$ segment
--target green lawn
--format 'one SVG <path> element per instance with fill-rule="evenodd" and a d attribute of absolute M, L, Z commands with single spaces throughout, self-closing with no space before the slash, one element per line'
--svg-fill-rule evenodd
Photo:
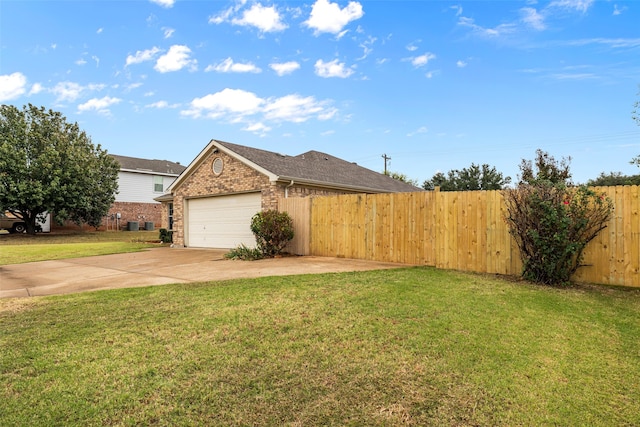
<path fill-rule="evenodd" d="M 158 239 L 158 231 L 141 231 L 137 232 L 83 232 L 61 233 L 42 233 L 34 235 L 28 235 L 4 234 L 0 235 L 0 265 L 13 264 L 58 259 L 72 258 L 139 251 L 145 248 L 159 246 L 148 242 Z"/>
<path fill-rule="evenodd" d="M 0 300 L 0 426 L 101 425 L 262 425 L 275 426 L 342 425 L 365 426 L 424 425 L 603 425 L 640 425 L 640 295 L 638 291 L 602 287 L 548 288 L 488 277 L 424 268 L 408 268 L 367 272 L 280 277 L 105 291 L 52 297 Z"/>

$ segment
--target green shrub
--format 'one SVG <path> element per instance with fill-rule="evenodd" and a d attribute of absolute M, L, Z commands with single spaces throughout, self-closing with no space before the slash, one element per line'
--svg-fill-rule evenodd
<path fill-rule="evenodd" d="M 288 242 L 292 240 L 294 235 L 293 222 L 290 216 L 285 212 L 279 212 L 275 210 L 266 210 L 258 213 L 252 217 L 251 226 L 251 230 L 255 236 L 257 247 L 265 257 L 272 257 L 276 255 L 281 254 Z"/>
<path fill-rule="evenodd" d="M 225 258 L 230 259 L 247 260 L 249 261 L 263 259 L 263 254 L 259 249 L 255 248 L 250 248 L 241 243 L 237 248 L 233 249 L 229 252 L 224 255 Z"/>
<path fill-rule="evenodd" d="M 506 219 L 511 233 L 518 245 L 523 265 L 523 278 L 532 281 L 552 285 L 569 283 L 570 277 L 580 266 L 583 258 L 583 251 L 586 246 L 605 227 L 612 213 L 612 202 L 602 194 L 597 194 L 586 186 L 568 187 L 563 184 L 541 181 L 534 184 L 521 183 L 518 187 L 504 192 L 507 211 Z"/>
<path fill-rule="evenodd" d="M 159 238 L 162 243 L 172 243 L 173 241 L 172 236 L 174 231 L 170 231 L 164 228 L 160 228 L 162 229 L 159 229 Z"/>

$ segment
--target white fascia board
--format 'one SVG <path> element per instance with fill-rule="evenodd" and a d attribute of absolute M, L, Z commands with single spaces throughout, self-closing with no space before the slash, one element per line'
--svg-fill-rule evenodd
<path fill-rule="evenodd" d="M 161 176 L 177 177 L 180 174 L 174 174 L 159 172 L 148 170 L 130 169 L 126 169 L 122 168 L 121 167 L 120 172 L 134 173 L 141 174 L 145 174 Z"/>

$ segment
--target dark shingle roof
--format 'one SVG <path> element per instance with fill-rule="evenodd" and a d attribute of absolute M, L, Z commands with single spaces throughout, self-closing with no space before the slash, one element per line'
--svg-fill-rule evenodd
<path fill-rule="evenodd" d="M 346 161 L 328 154 L 316 151 L 311 151 L 295 156 L 290 156 L 268 151 L 220 141 L 214 141 L 218 144 L 236 153 L 255 164 L 278 176 L 282 179 L 286 179 L 310 181 L 328 186 L 355 187 L 383 192 L 407 192 L 422 191 L 422 189 L 394 179 L 385 175 Z"/>
<path fill-rule="evenodd" d="M 121 169 L 151 173 L 167 174 L 176 176 L 186 169 L 186 167 L 177 163 L 165 160 L 145 159 L 109 154 L 119 162 Z"/>

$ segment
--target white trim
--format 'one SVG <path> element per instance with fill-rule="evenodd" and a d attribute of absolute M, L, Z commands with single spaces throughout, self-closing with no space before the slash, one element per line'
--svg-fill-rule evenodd
<path fill-rule="evenodd" d="M 120 168 L 119 170 L 123 172 L 135 173 L 144 174 L 158 175 L 174 177 L 178 177 L 179 175 L 180 174 L 170 173 L 157 172 L 149 170 L 132 169 Z"/>

